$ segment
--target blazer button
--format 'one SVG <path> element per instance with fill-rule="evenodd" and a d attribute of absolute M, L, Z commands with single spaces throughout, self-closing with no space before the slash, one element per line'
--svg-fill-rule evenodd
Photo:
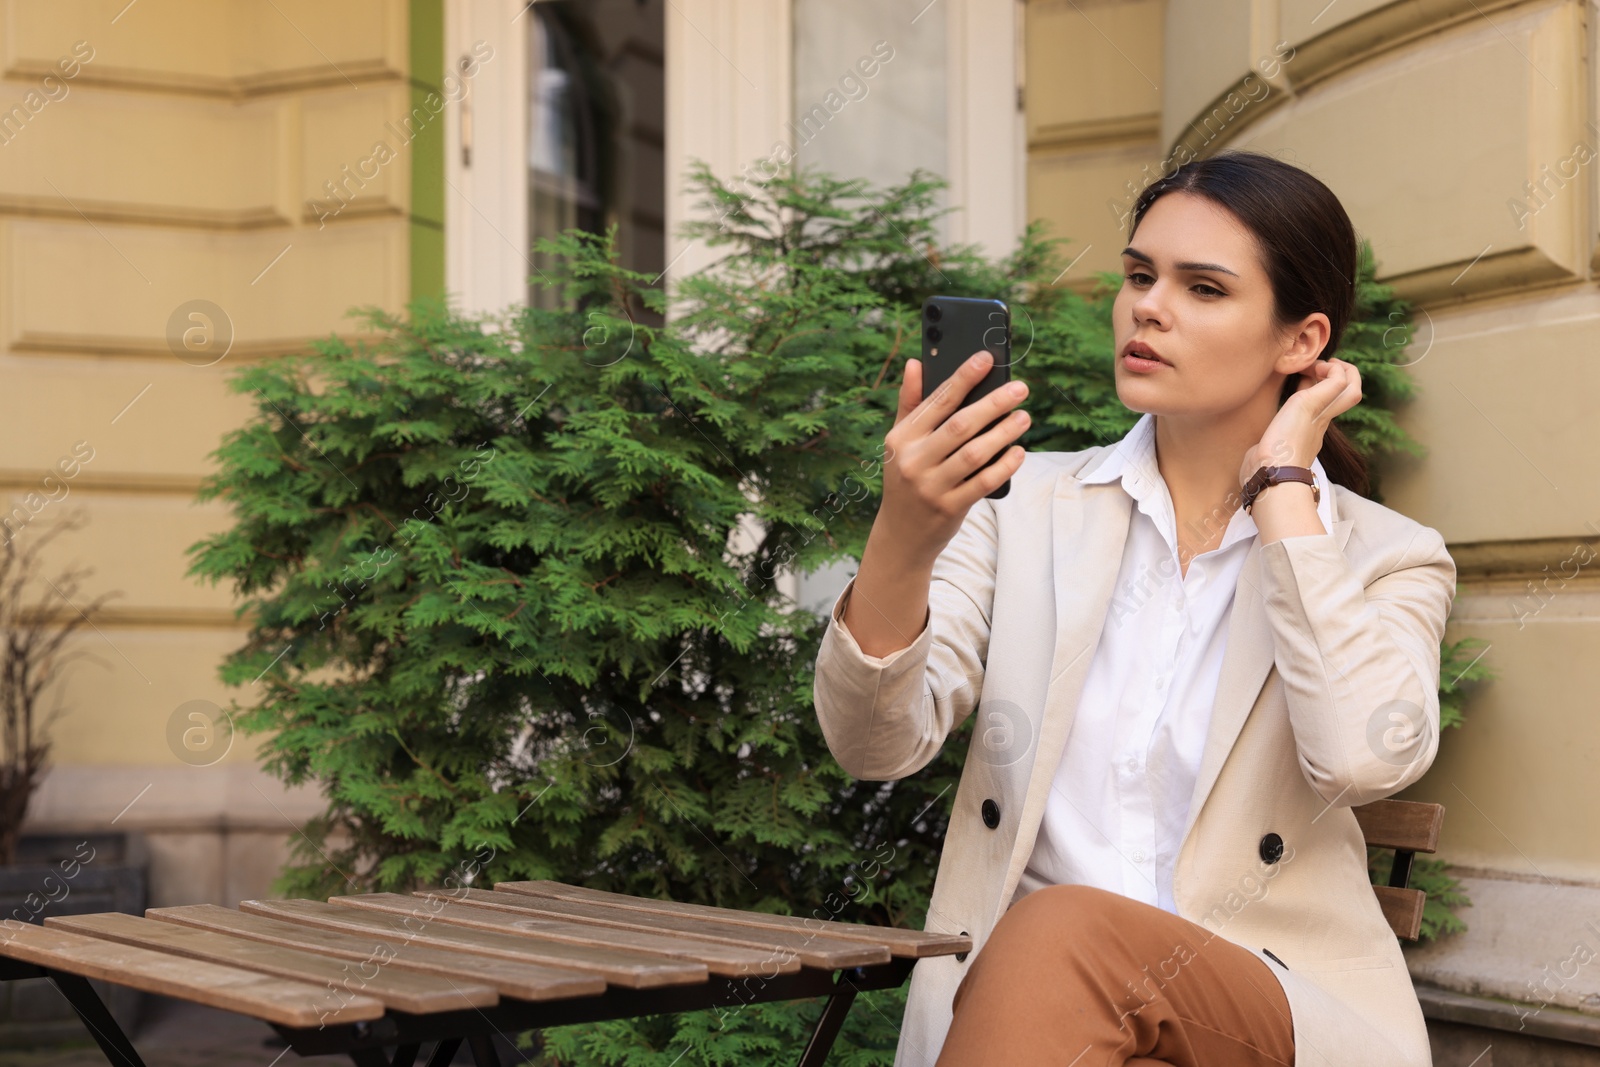
<path fill-rule="evenodd" d="M 1283 840 L 1276 832 L 1269 832 L 1261 838 L 1259 845 L 1259 853 L 1263 861 L 1269 864 L 1277 863 L 1283 853 Z"/>
<path fill-rule="evenodd" d="M 1000 823 L 1000 808 L 994 799 L 985 799 L 982 804 L 981 811 L 983 820 L 988 828 L 995 829 Z"/>

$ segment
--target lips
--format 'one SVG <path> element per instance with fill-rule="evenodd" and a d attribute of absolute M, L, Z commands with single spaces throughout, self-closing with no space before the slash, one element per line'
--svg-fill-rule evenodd
<path fill-rule="evenodd" d="M 1125 356 L 1132 355 L 1170 365 L 1171 364 L 1150 346 L 1142 341 L 1131 340 L 1123 347 L 1121 355 Z"/>

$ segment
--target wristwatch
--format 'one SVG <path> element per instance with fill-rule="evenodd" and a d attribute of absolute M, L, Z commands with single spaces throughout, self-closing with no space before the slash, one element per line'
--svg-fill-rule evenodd
<path fill-rule="evenodd" d="M 1298 466 L 1261 466 L 1241 489 L 1242 507 L 1249 513 L 1254 501 L 1265 488 L 1284 482 L 1294 481 L 1312 486 L 1314 503 L 1320 503 L 1320 489 L 1316 483 L 1315 476 L 1310 468 Z"/>

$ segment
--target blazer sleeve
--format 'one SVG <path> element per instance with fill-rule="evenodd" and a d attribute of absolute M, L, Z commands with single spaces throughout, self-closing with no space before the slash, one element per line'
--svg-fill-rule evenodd
<path fill-rule="evenodd" d="M 841 619 L 857 580 L 853 575 L 837 598 L 819 648 L 814 685 L 814 701 L 823 737 L 838 763 L 854 777 L 867 780 L 893 780 L 911 775 L 932 761 L 950 733 L 970 716 L 978 702 L 988 649 L 998 547 L 995 503 L 984 497 L 970 508 L 960 528 L 936 560 L 930 582 L 928 611 L 923 628 L 910 645 L 882 657 L 866 655 Z"/>
<path fill-rule="evenodd" d="M 1390 568 L 1365 586 L 1329 533 L 1287 537 L 1263 547 L 1264 598 L 1274 642 L 1275 664 L 1283 683 L 1300 766 L 1310 785 L 1331 805 L 1356 806 L 1383 798 L 1417 781 L 1434 761 L 1440 738 L 1440 645 L 1454 597 L 1456 568 L 1439 532 L 1421 525 Z"/>

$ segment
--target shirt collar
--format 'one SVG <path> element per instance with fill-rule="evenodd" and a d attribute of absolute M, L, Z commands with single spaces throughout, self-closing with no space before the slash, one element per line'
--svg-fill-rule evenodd
<path fill-rule="evenodd" d="M 1146 513 L 1155 519 L 1158 513 L 1171 514 L 1170 494 L 1156 462 L 1155 435 L 1155 415 L 1144 412 L 1126 435 L 1113 446 L 1111 454 L 1090 474 L 1080 476 L 1080 480 L 1088 484 L 1101 484 L 1120 480 L 1122 487 Z M 1316 510 L 1326 532 L 1332 533 L 1331 501 L 1332 488 L 1320 459 L 1314 459 L 1310 465 L 1321 491 Z M 1219 549 L 1259 533 L 1250 515 L 1241 507 L 1233 513 Z M 1157 525 L 1165 531 L 1164 524 L 1158 520 Z"/>

